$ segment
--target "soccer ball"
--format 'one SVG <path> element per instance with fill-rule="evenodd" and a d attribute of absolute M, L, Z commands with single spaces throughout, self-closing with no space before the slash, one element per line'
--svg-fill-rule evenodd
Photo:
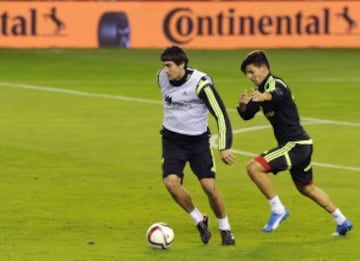
<path fill-rule="evenodd" d="M 152 248 L 161 249 L 165 249 L 169 248 L 172 244 L 174 240 L 175 235 L 173 229 L 167 224 L 163 222 L 159 222 L 152 224 L 148 229 L 146 233 L 146 239 L 149 244 Z"/>

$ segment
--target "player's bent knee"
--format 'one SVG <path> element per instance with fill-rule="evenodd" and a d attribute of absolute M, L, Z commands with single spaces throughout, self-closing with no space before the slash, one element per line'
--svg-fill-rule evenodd
<path fill-rule="evenodd" d="M 181 186 L 181 179 L 175 175 L 169 175 L 163 179 L 163 182 L 167 189 L 170 190 L 171 190 L 177 187 Z"/>
<path fill-rule="evenodd" d="M 212 196 L 216 194 L 217 192 L 217 190 L 214 179 L 202 179 L 200 182 L 202 187 L 204 191 L 208 196 Z"/>
<path fill-rule="evenodd" d="M 314 192 L 315 188 L 313 185 L 305 185 L 297 184 L 296 186 L 299 192 L 303 195 L 309 197 L 311 197 Z"/>
<path fill-rule="evenodd" d="M 246 169 L 249 176 L 253 176 L 254 174 L 255 172 L 256 174 L 256 161 L 252 160 L 248 162 L 246 166 Z"/>

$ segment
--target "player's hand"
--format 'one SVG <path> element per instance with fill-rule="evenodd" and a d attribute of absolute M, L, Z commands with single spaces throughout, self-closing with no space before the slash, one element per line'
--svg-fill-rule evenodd
<path fill-rule="evenodd" d="M 232 165 L 236 161 L 236 157 L 232 154 L 232 150 L 231 149 L 227 149 L 225 150 L 221 150 L 220 152 L 221 158 L 224 163 L 228 165 Z"/>
<path fill-rule="evenodd" d="M 252 100 L 255 102 L 261 102 L 269 100 L 271 100 L 271 94 L 267 92 L 262 93 L 256 90 L 255 89 L 252 93 Z"/>
<path fill-rule="evenodd" d="M 248 91 L 246 90 L 244 90 L 241 94 L 239 98 L 239 102 L 238 100 L 239 105 L 246 104 L 247 104 L 249 100 Z"/>
<path fill-rule="evenodd" d="M 248 91 L 246 90 L 244 90 L 241 94 L 238 100 L 238 107 L 240 110 L 240 111 L 244 112 L 246 110 L 247 104 L 249 101 Z"/>

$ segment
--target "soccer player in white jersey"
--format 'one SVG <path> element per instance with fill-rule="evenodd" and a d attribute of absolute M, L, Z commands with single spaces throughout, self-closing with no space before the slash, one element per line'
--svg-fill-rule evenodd
<path fill-rule="evenodd" d="M 235 239 L 232 233 L 223 198 L 215 183 L 215 163 L 210 146 L 210 131 L 208 125 L 208 115 L 209 111 L 216 119 L 218 128 L 218 147 L 221 158 L 225 164 L 231 165 L 236 160 L 231 150 L 232 142 L 232 131 L 229 119 L 224 104 L 215 88 L 212 79 L 206 74 L 195 69 L 188 67 L 188 57 L 182 48 L 174 46 L 165 49 L 161 55 L 163 67 L 158 74 L 158 83 L 161 91 L 163 102 L 163 120 L 161 133 L 162 137 L 162 175 L 164 184 L 170 194 L 177 204 L 181 206 L 190 216 L 194 222 L 200 234 L 201 239 L 204 244 L 208 243 L 211 237 L 211 233 L 208 228 L 208 216 L 204 215 L 195 205 L 189 193 L 183 186 L 184 168 L 188 161 L 192 171 L 197 177 L 203 190 L 207 196 L 212 210 L 217 218 L 222 241 L 222 245 L 235 245 Z"/>

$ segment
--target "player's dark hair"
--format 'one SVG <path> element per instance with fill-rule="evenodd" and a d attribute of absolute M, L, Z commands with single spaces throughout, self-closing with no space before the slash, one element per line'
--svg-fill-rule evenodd
<path fill-rule="evenodd" d="M 186 69 L 188 62 L 189 61 L 185 52 L 183 49 L 177 46 L 172 46 L 167 48 L 166 48 L 161 55 L 161 61 L 171 61 L 175 63 L 177 65 L 184 63 Z"/>
<path fill-rule="evenodd" d="M 270 71 L 270 64 L 267 57 L 266 56 L 265 52 L 261 50 L 257 50 L 250 52 L 243 61 L 241 65 L 241 70 L 244 74 L 247 66 L 251 64 L 253 64 L 258 67 L 262 66 L 260 65 L 265 65 Z"/>

